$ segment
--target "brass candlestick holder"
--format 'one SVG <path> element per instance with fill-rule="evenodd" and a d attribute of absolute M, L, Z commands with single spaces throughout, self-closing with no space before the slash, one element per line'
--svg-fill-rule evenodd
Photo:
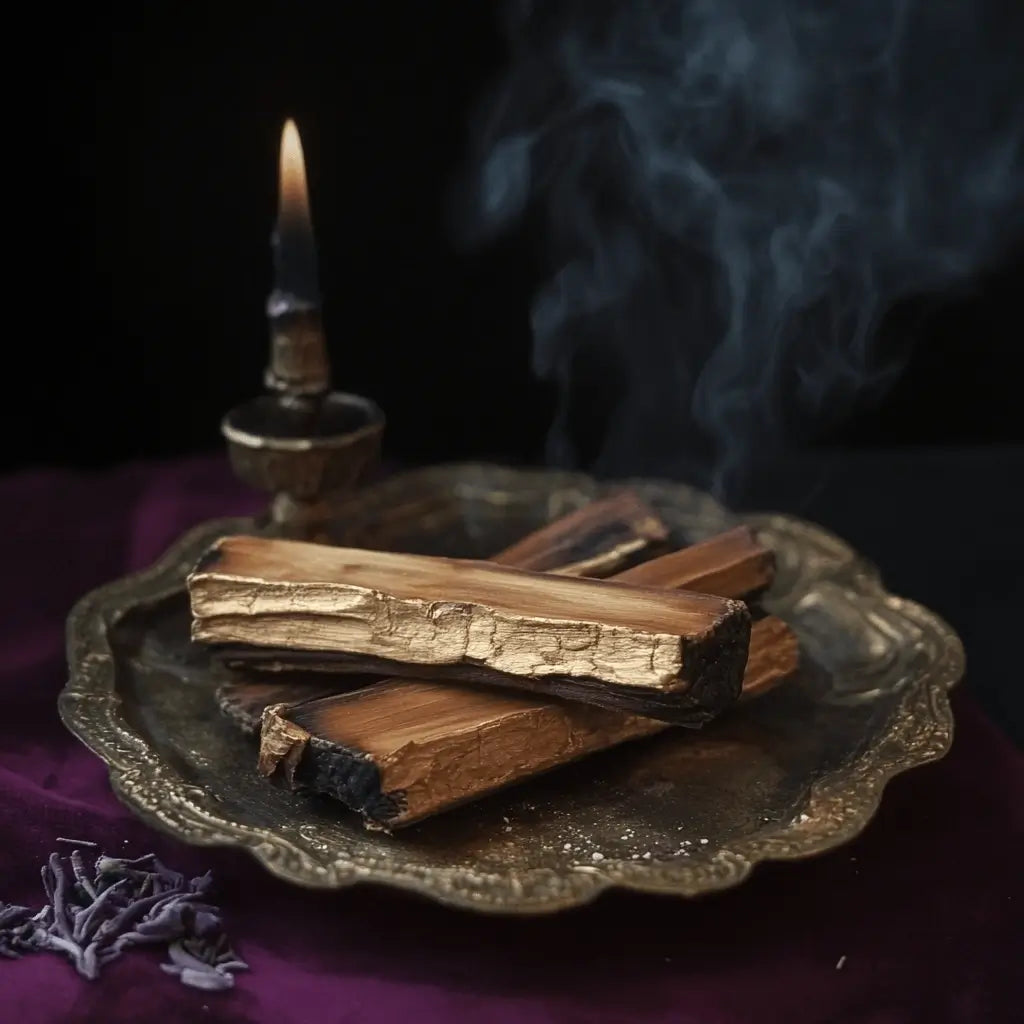
<path fill-rule="evenodd" d="M 326 541 L 332 500 L 353 489 L 377 463 L 384 426 L 383 412 L 367 398 L 330 390 L 330 369 L 322 322 L 315 247 L 303 153 L 297 127 L 290 119 L 283 128 L 280 155 L 278 216 L 272 241 L 275 266 L 275 285 L 267 305 L 272 354 L 264 377 L 268 394 L 231 409 L 222 421 L 222 433 L 227 441 L 233 470 L 244 482 L 273 495 L 270 508 L 260 525 L 273 534 Z"/>
<path fill-rule="evenodd" d="M 319 307 L 273 296 L 269 308 L 271 331 L 271 359 L 264 378 L 270 393 L 233 408 L 223 419 L 221 428 L 235 473 L 249 485 L 274 495 L 264 521 L 268 531 L 277 535 L 314 540 L 326 539 L 332 500 L 352 490 L 378 463 L 385 417 L 377 405 L 365 397 L 330 390 L 329 366 Z"/>

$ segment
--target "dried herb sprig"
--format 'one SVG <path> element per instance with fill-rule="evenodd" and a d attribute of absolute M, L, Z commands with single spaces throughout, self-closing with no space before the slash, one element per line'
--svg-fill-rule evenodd
<path fill-rule="evenodd" d="M 210 873 L 188 880 L 152 855 L 129 859 L 98 856 L 91 876 L 78 849 L 67 858 L 71 873 L 58 853 L 52 854 L 42 870 L 42 882 L 49 902 L 38 911 L 0 902 L 0 954 L 9 957 L 46 950 L 67 956 L 81 975 L 90 980 L 98 977 L 102 967 L 133 946 L 167 943 L 170 962 L 160 965 L 165 972 L 177 975 L 183 984 L 206 990 L 222 990 L 234 986 L 233 972 L 248 968 L 229 947 L 219 910 L 205 899 L 212 882 Z"/>

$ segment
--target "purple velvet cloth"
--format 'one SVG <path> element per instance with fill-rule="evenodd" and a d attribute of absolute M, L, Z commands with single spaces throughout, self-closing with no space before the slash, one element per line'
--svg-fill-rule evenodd
<path fill-rule="evenodd" d="M 169 866 L 195 875 L 211 867 L 233 945 L 252 967 L 228 994 L 191 991 L 158 970 L 158 952 L 130 952 L 93 984 L 80 979 L 66 961 L 45 953 L 0 964 L 0 1019 L 19 1023 L 88 1021 L 389 1021 L 454 1022 L 640 1021 L 702 1024 L 984 1022 L 1016 1020 L 1021 983 L 1010 978 L 1022 955 L 1022 867 L 1024 847 L 1024 760 L 961 691 L 956 698 L 958 737 L 947 759 L 894 780 L 875 821 L 859 839 L 836 852 L 806 862 L 764 866 L 739 889 L 695 901 L 611 893 L 590 907 L 545 918 L 513 919 L 470 915 L 374 887 L 326 894 L 286 886 L 238 851 L 190 848 L 141 824 L 112 796 L 103 764 L 63 730 L 55 702 L 65 678 L 63 637 L 65 613 L 85 590 L 153 561 L 184 528 L 207 518 L 253 508 L 220 460 L 197 459 L 173 464 L 129 466 L 100 475 L 37 471 L 0 481 L 2 589 L 0 691 L 0 899 L 32 905 L 41 902 L 39 870 L 60 836 L 91 840 L 118 856 L 155 851 Z"/>

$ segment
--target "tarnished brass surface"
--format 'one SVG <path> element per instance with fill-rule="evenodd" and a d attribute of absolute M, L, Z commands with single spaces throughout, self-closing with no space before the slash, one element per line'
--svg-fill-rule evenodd
<path fill-rule="evenodd" d="M 347 393 L 331 392 L 312 400 L 299 397 L 262 396 L 229 410 L 221 424 L 233 470 L 238 478 L 253 487 L 271 493 L 270 527 L 276 534 L 319 540 L 328 527 L 330 502 L 352 491 L 377 465 L 385 422 L 383 412 L 369 399 Z"/>
<path fill-rule="evenodd" d="M 256 773 L 256 749 L 216 713 L 212 693 L 220 678 L 204 654 L 190 645 L 184 578 L 207 543 L 226 532 L 254 530 L 251 520 L 213 521 L 187 534 L 152 568 L 94 591 L 77 604 L 68 622 L 69 683 L 59 701 L 67 727 L 109 764 L 114 791 L 143 819 L 190 843 L 245 847 L 276 875 L 307 886 L 338 887 L 366 880 L 412 890 L 451 905 L 486 911 L 537 913 L 583 904 L 610 886 L 690 896 L 739 883 L 760 860 L 800 858 L 835 847 L 860 832 L 873 814 L 889 777 L 945 755 L 953 736 L 948 691 L 964 672 L 963 648 L 953 631 L 932 612 L 885 591 L 875 570 L 843 543 L 816 526 L 783 515 L 745 516 L 777 554 L 778 576 L 765 604 L 796 628 L 808 663 L 799 681 L 753 702 L 699 733 L 679 729 L 616 749 L 392 835 L 365 832 L 357 819 L 331 802 L 275 789 Z M 530 530 L 610 489 L 578 475 L 461 464 L 400 475 L 350 497 L 335 512 L 333 535 L 348 545 L 474 557 L 500 549 Z M 683 543 L 712 535 L 738 522 L 706 495 L 674 483 L 632 482 Z"/>

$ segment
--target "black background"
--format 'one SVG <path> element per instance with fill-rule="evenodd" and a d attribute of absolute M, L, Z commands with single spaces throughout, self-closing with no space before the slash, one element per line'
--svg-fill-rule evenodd
<path fill-rule="evenodd" d="M 389 414 L 388 454 L 402 462 L 485 456 L 514 461 L 539 459 L 552 398 L 530 375 L 527 309 L 540 275 L 541 239 L 524 230 L 477 254 L 457 251 L 444 220 L 445 197 L 465 154 L 470 114 L 503 65 L 504 47 L 493 5 L 452 0 L 442 4 L 274 4 L 243 15 L 216 4 L 187 19 L 170 3 L 90 9 L 78 25 L 61 20 L 49 63 L 42 174 L 51 245 L 47 250 L 47 322 L 64 353 L 56 363 L 49 345 L 29 346 L 28 363 L 63 400 L 62 416 L 34 432 L 30 443 L 4 449 L 5 468 L 40 462 L 87 465 L 215 447 L 220 414 L 233 403 L 257 392 L 267 351 L 262 306 L 270 283 L 269 233 L 275 210 L 277 148 L 282 122 L 290 114 L 299 122 L 307 160 L 337 387 L 374 396 Z M 919 307 L 896 312 L 884 332 L 902 336 L 914 324 L 916 353 L 903 379 L 880 407 L 863 410 L 834 440 L 845 444 L 976 443 L 1019 439 L 1024 433 L 1011 366 L 1021 333 L 1016 307 L 1024 261 L 1012 252 L 965 297 L 931 297 L 924 320 Z"/>
<path fill-rule="evenodd" d="M 270 286 L 269 234 L 275 210 L 277 146 L 284 118 L 297 118 L 307 159 L 336 386 L 375 397 L 388 414 L 387 456 L 398 464 L 483 457 L 514 463 L 540 460 L 553 397 L 529 373 L 528 302 L 540 279 L 542 239 L 526 229 L 480 253 L 462 253 L 450 242 L 444 201 L 465 153 L 470 113 L 504 63 L 504 49 L 494 6 L 468 0 L 427 4 L 278 4 L 252 10 L 213 4 L 184 16 L 179 5 L 92 6 L 46 26 L 47 48 L 26 91 L 43 102 L 39 143 L 20 167 L 31 188 L 8 194 L 10 222 L 27 217 L 16 251 L 31 269 L 19 287 L 31 311 L 29 332 L 14 331 L 7 347 L 21 362 L 9 365 L 1 470 L 48 464 L 88 467 L 218 448 L 218 419 L 231 404 L 257 394 L 266 357 L 265 298 Z M 1006 668 L 1016 657 L 987 627 L 1021 598 L 1019 520 L 1024 512 L 1024 460 L 1012 445 L 1024 438 L 1017 372 L 1024 259 L 1018 247 L 962 296 L 938 296 L 892 313 L 882 334 L 900 344 L 912 328 L 917 342 L 907 372 L 883 402 L 861 412 L 823 446 L 832 484 L 797 469 L 758 498 L 828 522 L 884 566 L 893 585 L 939 607 L 965 633 L 974 629 L 990 668 L 978 688 L 1005 723 L 1021 730 L 1021 709 Z M 957 543 L 961 577 L 942 579 L 941 559 L 913 525 L 927 519 L 929 544 Z M 906 446 L 927 448 L 919 482 Z M 985 552 L 972 555 L 972 538 L 983 535 Z M 884 512 L 887 499 L 902 503 L 893 517 Z"/>

